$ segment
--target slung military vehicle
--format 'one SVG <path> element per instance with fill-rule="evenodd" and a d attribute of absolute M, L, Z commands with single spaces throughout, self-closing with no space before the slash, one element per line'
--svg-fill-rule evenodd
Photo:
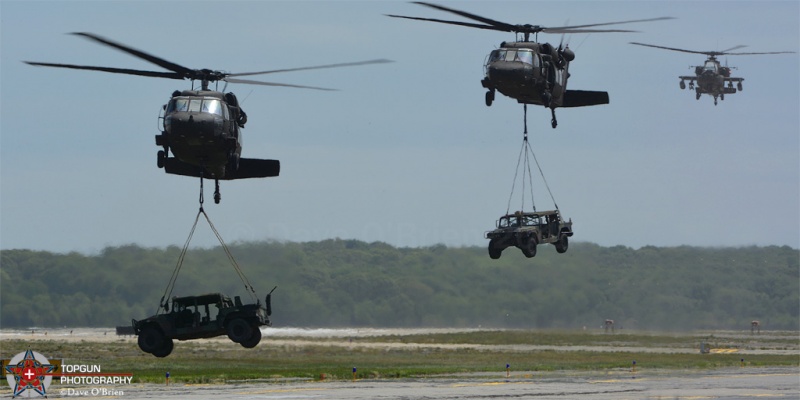
<path fill-rule="evenodd" d="M 486 233 L 485 237 L 490 240 L 488 247 L 490 258 L 499 259 L 503 250 L 512 246 L 519 248 L 526 257 L 530 258 L 535 256 L 537 252 L 537 245 L 543 243 L 553 244 L 559 254 L 567 251 L 569 243 L 569 237 L 573 236 L 572 221 L 564 221 L 561 216 L 559 210 L 550 211 L 518 212 L 502 216 L 497 222 L 495 229 Z"/>
<path fill-rule="evenodd" d="M 233 301 L 228 296 L 218 293 L 214 293 L 197 296 L 173 297 L 171 310 L 140 320 L 133 320 L 131 327 L 117 326 L 117 334 L 133 334 L 138 336 L 138 344 L 141 350 L 157 357 L 166 357 L 172 352 L 174 345 L 173 339 L 186 340 L 215 337 L 227 334 L 230 339 L 246 348 L 253 348 L 260 342 L 261 336 L 260 326 L 271 326 L 271 292 L 267 296 L 263 305 L 259 301 L 254 304 L 242 304 L 240 297 L 236 296 Z"/>

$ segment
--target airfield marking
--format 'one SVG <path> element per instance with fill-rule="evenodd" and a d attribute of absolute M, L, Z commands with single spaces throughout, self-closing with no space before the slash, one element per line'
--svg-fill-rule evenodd
<path fill-rule="evenodd" d="M 309 391 L 318 391 L 327 390 L 324 388 L 298 388 L 294 389 L 274 389 L 254 391 L 240 392 L 235 393 L 238 394 L 243 395 L 254 394 L 278 393 L 298 392 Z"/>
<path fill-rule="evenodd" d="M 726 354 L 737 353 L 738 351 L 738 349 L 712 349 L 711 348 L 710 353 L 715 354 Z"/>
<path fill-rule="evenodd" d="M 450 386 L 453 387 L 467 387 L 490 386 L 496 386 L 510 384 L 521 384 L 532 383 L 530 382 L 513 382 L 505 381 L 507 382 L 496 381 L 492 381 L 494 382 L 489 382 L 469 384 L 454 384 Z"/>

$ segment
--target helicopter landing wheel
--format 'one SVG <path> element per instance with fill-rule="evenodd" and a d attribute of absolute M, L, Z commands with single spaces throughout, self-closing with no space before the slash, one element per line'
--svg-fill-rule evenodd
<path fill-rule="evenodd" d="M 552 118 L 551 119 L 551 125 L 554 130 L 557 126 L 558 125 L 557 120 L 555 114 L 555 110 L 553 109 L 551 109 Z"/>
<path fill-rule="evenodd" d="M 714 105 L 716 106 L 718 102 L 717 103 L 717 99 L 715 96 L 714 101 Z"/>
<path fill-rule="evenodd" d="M 720 100 L 724 101 L 724 94 L 720 94 Z"/>
<path fill-rule="evenodd" d="M 214 198 L 215 204 L 219 204 L 221 200 L 221 195 L 219 189 L 219 181 L 217 180 L 215 180 L 215 187 Z"/>
<path fill-rule="evenodd" d="M 165 161 L 166 159 L 166 153 L 162 150 L 157 152 L 157 164 L 158 168 L 164 168 Z"/>
<path fill-rule="evenodd" d="M 487 107 L 492 105 L 495 95 L 493 90 L 489 90 L 491 91 L 487 91 L 485 95 L 485 103 Z"/>
<path fill-rule="evenodd" d="M 700 93 L 696 93 L 696 100 L 699 100 L 701 96 L 701 95 Z"/>

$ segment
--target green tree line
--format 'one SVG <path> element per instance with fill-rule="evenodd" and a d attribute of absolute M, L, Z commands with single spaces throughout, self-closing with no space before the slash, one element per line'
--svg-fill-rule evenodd
<path fill-rule="evenodd" d="M 513 328 L 598 328 L 605 319 L 614 319 L 618 327 L 634 329 L 686 330 L 691 329 L 748 329 L 751 320 L 758 319 L 764 329 L 800 329 L 800 251 L 786 246 L 706 248 L 685 246 L 629 248 L 623 246 L 603 247 L 590 243 L 572 243 L 568 253 L 558 255 L 552 246 L 541 246 L 536 258 L 526 259 L 517 249 L 507 249 L 500 260 L 490 260 L 485 247 L 448 247 L 398 248 L 382 243 L 335 239 L 316 242 L 276 242 L 236 243 L 229 248 L 261 299 L 276 285 L 272 298 L 274 327 L 460 327 Z M 0 327 L 5 328 L 78 326 L 103 327 L 129 324 L 131 318 L 140 319 L 155 313 L 181 253 L 180 247 L 148 248 L 132 245 L 106 248 L 97 255 L 7 249 L 0 253 Z M 172 294 L 177 296 L 217 292 L 250 298 L 221 247 L 189 250 L 185 258 Z"/>

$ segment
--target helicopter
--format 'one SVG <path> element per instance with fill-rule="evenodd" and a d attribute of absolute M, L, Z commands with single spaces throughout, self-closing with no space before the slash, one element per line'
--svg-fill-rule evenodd
<path fill-rule="evenodd" d="M 599 26 L 663 20 L 673 18 L 665 17 L 574 26 L 548 27 L 527 24 L 517 25 L 505 23 L 462 11 L 426 2 L 414 2 L 414 3 L 461 16 L 481 23 L 464 22 L 386 14 L 390 17 L 435 22 L 481 29 L 516 33 L 518 41 L 501 43 L 500 48 L 492 51 L 486 58 L 484 66 L 485 76 L 480 83 L 487 89 L 485 96 L 485 105 L 491 106 L 495 98 L 496 91 L 523 104 L 541 105 L 551 110 L 551 128 L 557 128 L 555 109 L 559 107 L 578 107 L 609 104 L 608 92 L 600 91 L 566 90 L 567 86 L 569 63 L 575 59 L 575 54 L 567 45 L 563 46 L 563 34 L 578 33 L 636 32 L 635 31 L 615 29 L 584 29 Z M 540 32 L 562 34 L 562 41 L 557 47 L 547 43 L 540 43 L 536 41 Z M 534 41 L 529 40 L 534 34 Z M 520 33 L 523 40 L 519 41 Z"/>
<path fill-rule="evenodd" d="M 745 78 L 732 77 L 731 74 L 732 67 L 724 66 L 717 60 L 717 56 L 728 55 L 757 55 L 776 54 L 795 53 L 793 52 L 758 52 L 732 53 L 731 51 L 739 49 L 748 46 L 742 45 L 738 45 L 728 49 L 720 51 L 698 51 L 674 48 L 634 42 L 630 42 L 630 44 L 696 54 L 703 54 L 708 57 L 703 66 L 694 66 L 695 76 L 678 76 L 681 80 L 679 85 L 682 90 L 686 88 L 686 80 L 689 80 L 689 90 L 695 90 L 695 98 L 699 100 L 702 94 L 707 94 L 713 97 L 715 107 L 718 103 L 718 100 L 724 100 L 726 94 L 733 94 L 743 90 L 742 82 Z M 733 85 L 735 81 L 737 85 L 735 89 Z"/>
<path fill-rule="evenodd" d="M 284 72 L 374 64 L 392 62 L 384 59 L 244 73 L 231 73 L 207 69 L 191 69 L 91 33 L 75 32 L 73 34 L 119 50 L 164 68 L 169 71 L 154 71 L 66 64 L 23 61 L 30 65 L 85 70 L 181 80 L 188 79 L 192 81 L 191 90 L 175 90 L 166 104 L 162 106 L 159 118 L 161 133 L 155 136 L 156 145 L 163 147 L 157 154 L 157 166 L 164 169 L 166 173 L 201 178 L 201 204 L 202 200 L 202 178 L 215 180 L 214 202 L 220 204 L 219 180 L 274 177 L 280 174 L 280 164 L 279 160 L 242 158 L 242 131 L 247 121 L 247 115 L 233 92 L 224 93 L 228 83 L 248 84 L 331 91 L 336 89 L 241 79 L 236 77 Z M 218 85 L 219 81 L 226 82 L 221 92 L 209 89 L 209 84 L 214 82 Z M 195 89 L 195 81 L 199 81 L 199 87 Z"/>

